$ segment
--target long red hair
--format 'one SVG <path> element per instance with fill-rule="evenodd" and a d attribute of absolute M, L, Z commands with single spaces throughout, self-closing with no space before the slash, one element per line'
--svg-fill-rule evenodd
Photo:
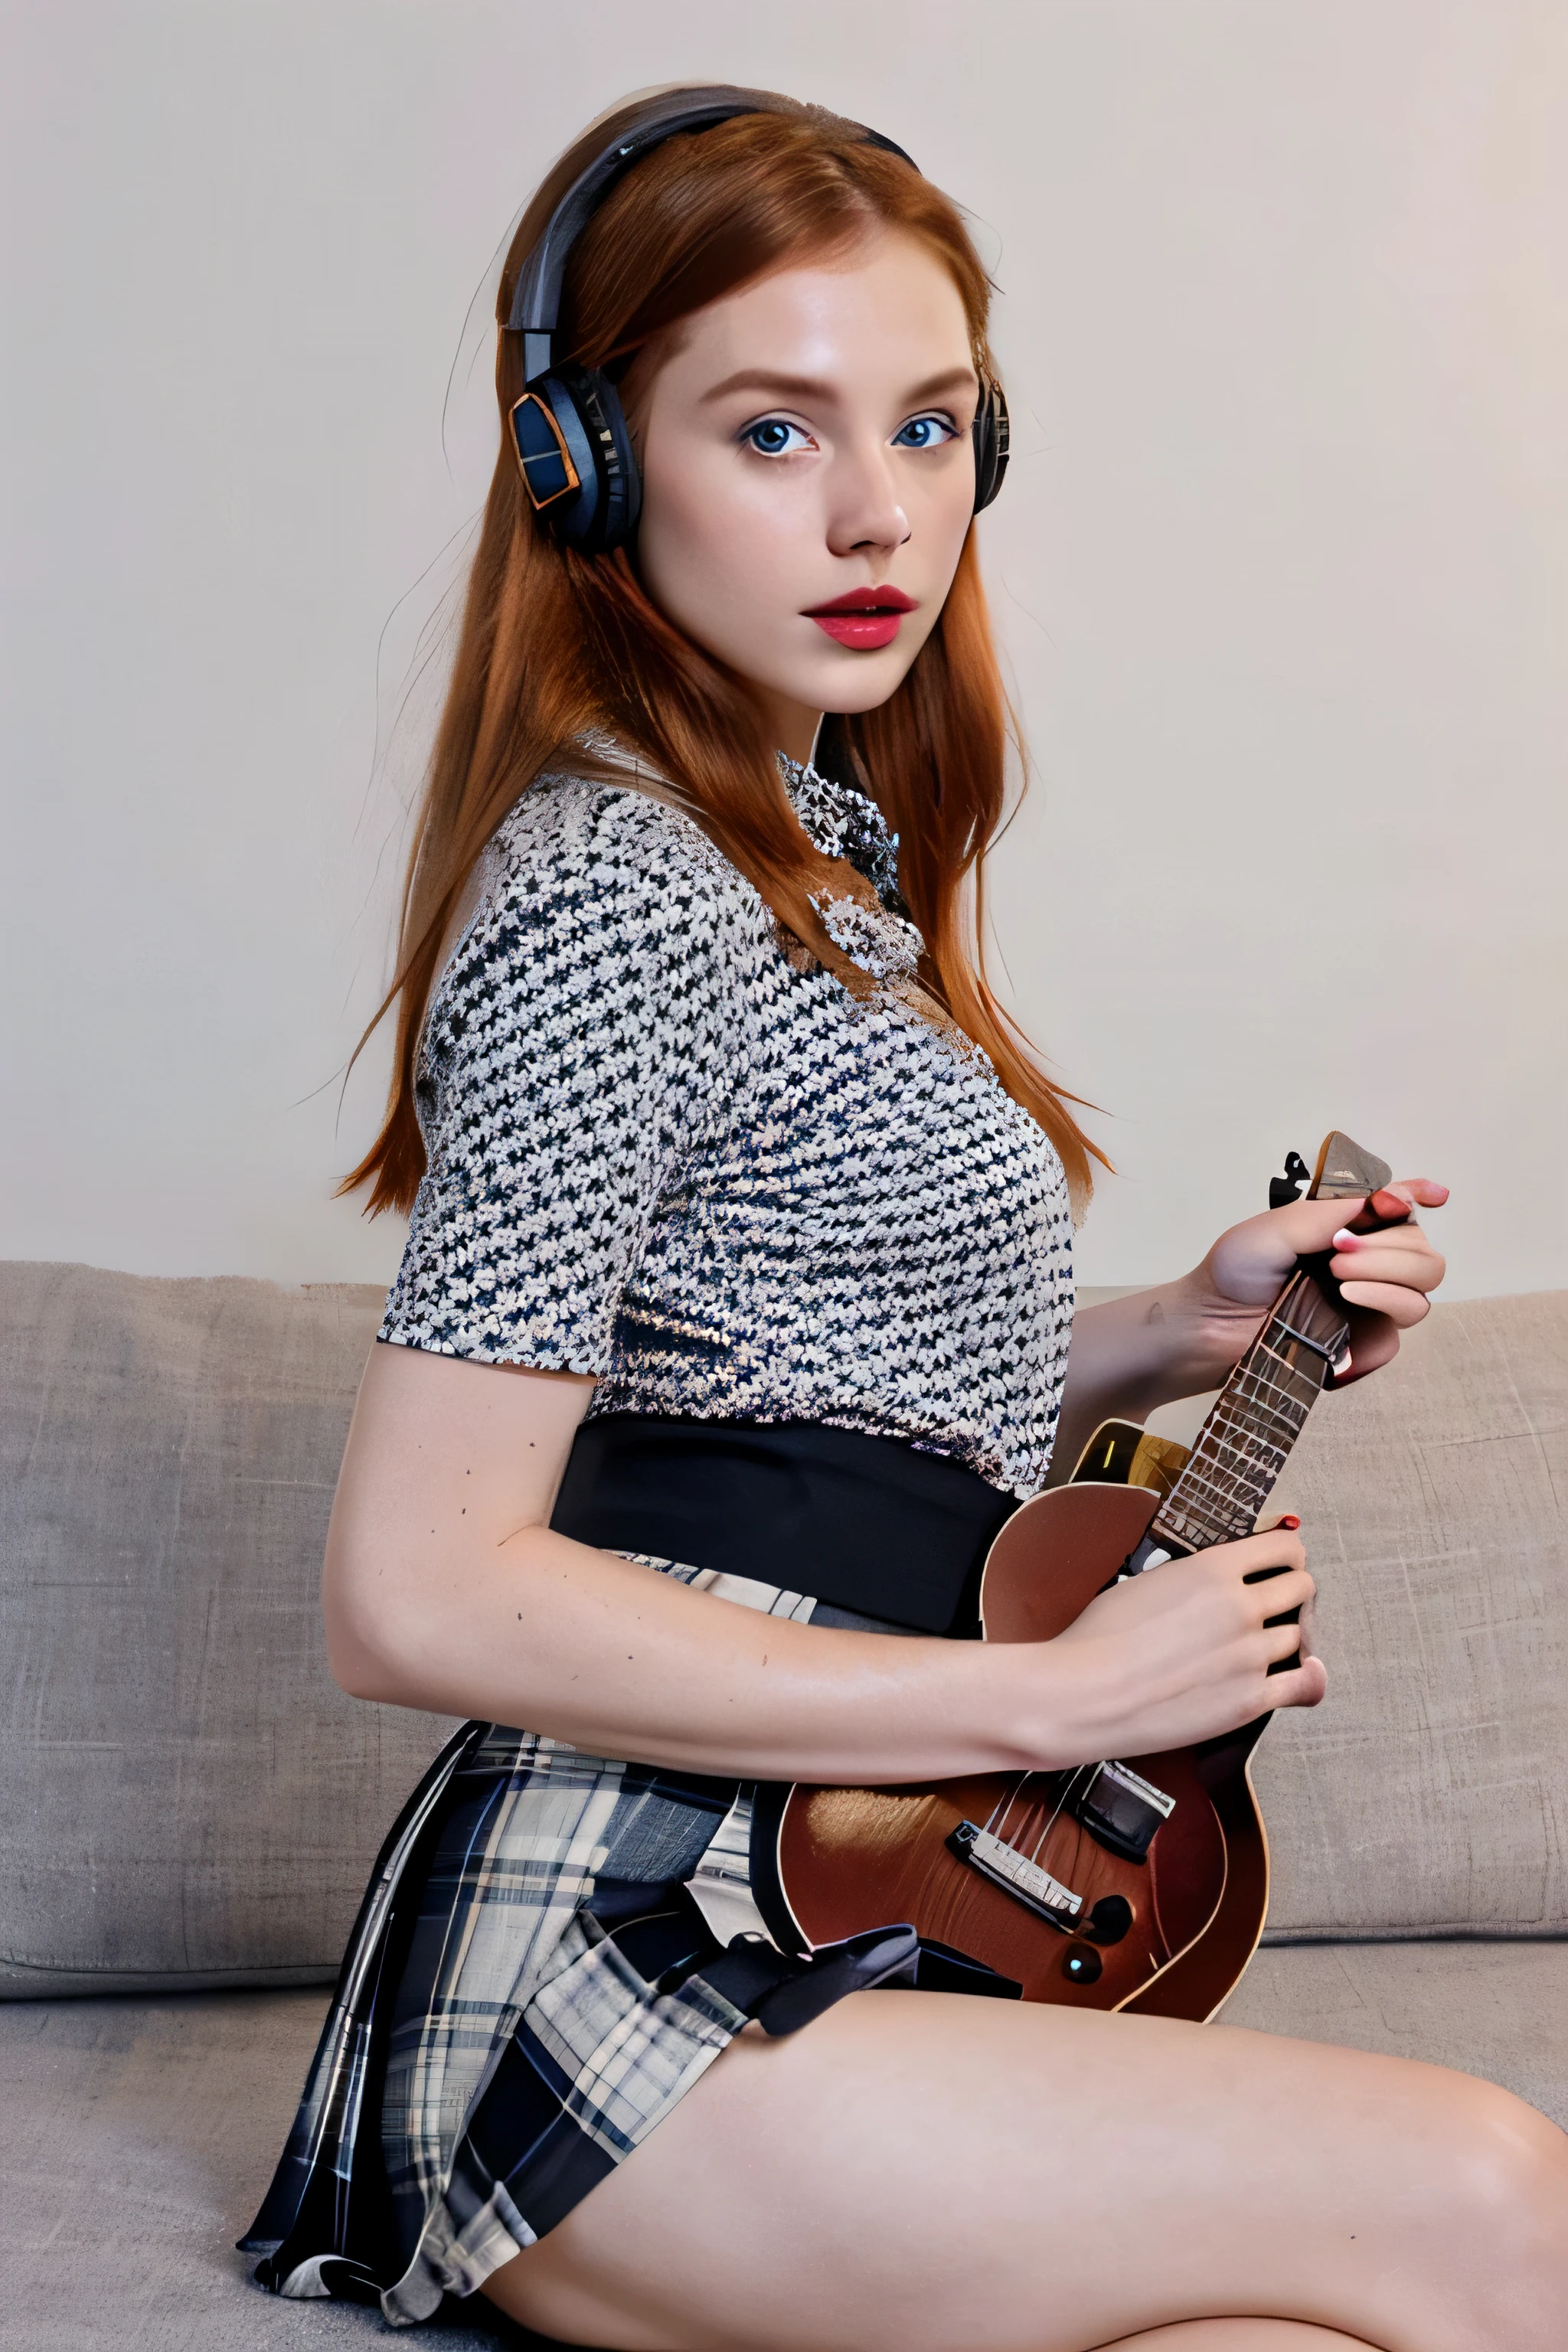
<path fill-rule="evenodd" d="M 450 683 L 417 814 L 403 900 L 395 976 L 371 1029 L 395 1005 L 396 1038 L 387 1110 L 378 1139 L 340 1189 L 373 1183 L 366 1213 L 410 1207 L 426 1163 L 415 1106 L 415 1057 L 444 939 L 482 848 L 522 793 L 551 768 L 594 772 L 580 738 L 603 730 L 647 761 L 790 930 L 858 994 L 869 983 L 826 934 L 813 898 L 868 888 L 855 873 L 819 856 L 794 814 L 770 741 L 743 681 L 682 635 L 648 601 L 626 550 L 589 558 L 560 547 L 537 519 L 521 484 L 506 420 L 522 390 L 521 338 L 504 331 L 517 275 L 564 189 L 641 110 L 632 102 L 595 124 L 560 159 L 521 218 L 500 276 L 496 385 L 503 433 L 468 588 Z M 769 270 L 851 246 L 881 225 L 917 237 L 952 274 L 965 306 L 977 367 L 994 373 L 986 339 L 990 283 L 955 206 L 915 170 L 837 117 L 780 97 L 763 111 L 668 140 L 626 174 L 591 221 L 570 256 L 555 353 L 620 378 L 630 401 L 637 360 L 657 365 L 658 337 L 681 318 Z M 900 836 L 899 883 L 927 944 L 924 983 L 1054 1140 L 1079 1202 L 1091 1192 L 1090 1143 L 986 984 L 979 949 L 984 852 L 1002 821 L 1010 727 L 971 530 L 939 623 L 897 691 L 881 708 L 835 722 L 837 753 Z"/>

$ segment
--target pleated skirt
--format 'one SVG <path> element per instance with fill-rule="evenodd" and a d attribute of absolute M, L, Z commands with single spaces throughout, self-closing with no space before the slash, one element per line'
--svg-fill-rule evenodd
<path fill-rule="evenodd" d="M 446 2295 L 466 2296 L 553 2226 L 641 2143 L 749 2021 L 790 2032 L 852 1990 L 915 1980 L 920 1951 L 912 1929 L 898 1923 L 811 1954 L 783 1948 L 760 1909 L 752 1879 L 753 1787 L 590 1755 L 520 1728 L 470 1721 L 433 1762 L 385 1842 L 352 1934 L 336 1993 L 274 2181 L 242 2249 L 260 2255 L 257 2277 L 281 2294 L 376 2303 L 394 2326 L 433 2317 Z M 645 1559 L 639 1563 L 769 1613 L 872 1624 L 752 1580 Z"/>

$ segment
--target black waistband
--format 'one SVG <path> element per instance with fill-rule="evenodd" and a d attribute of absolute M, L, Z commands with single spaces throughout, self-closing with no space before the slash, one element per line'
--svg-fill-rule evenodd
<path fill-rule="evenodd" d="M 975 1620 L 978 1580 L 990 1543 L 1017 1503 L 968 1468 L 897 1440 L 810 1423 L 756 1425 L 613 1413 L 581 1424 L 550 1523 L 556 1530 L 602 1549 L 632 1551 L 753 1579 L 847 1610 L 931 1633 L 964 1633 Z"/>

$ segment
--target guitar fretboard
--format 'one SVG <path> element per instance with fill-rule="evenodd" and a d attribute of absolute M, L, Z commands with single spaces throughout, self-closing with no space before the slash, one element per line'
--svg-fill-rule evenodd
<path fill-rule="evenodd" d="M 1310 1274 L 1298 1272 L 1274 1304 L 1259 1333 L 1242 1357 L 1206 1420 L 1184 1468 L 1149 1529 L 1152 1539 L 1183 1550 L 1194 1550 L 1248 1535 L 1346 1339 L 1344 1309 L 1331 1303 Z"/>

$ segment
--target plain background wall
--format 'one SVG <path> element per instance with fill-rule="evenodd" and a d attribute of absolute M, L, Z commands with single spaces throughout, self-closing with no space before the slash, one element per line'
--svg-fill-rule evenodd
<path fill-rule="evenodd" d="M 742 9 L 728 0 L 601 0 L 589 14 L 527 0 L 233 0 L 213 5 L 10 6 L 5 114 L 4 1074 L 2 1255 L 85 1259 L 132 1270 L 384 1279 L 400 1240 L 329 1193 L 372 1130 L 384 1064 L 374 1055 L 339 1108 L 341 1066 L 383 976 L 413 737 L 391 730 L 419 632 L 489 471 L 488 345 L 464 320 L 499 237 L 541 171 L 583 121 L 626 89 L 675 78 L 749 81 L 817 98 L 888 130 L 972 210 L 1003 290 L 997 330 L 1016 425 L 1014 470 L 983 531 L 989 581 L 1037 766 L 1033 790 L 994 866 L 996 971 L 1065 1079 L 1113 1113 L 1099 1128 L 1118 1160 L 1082 1238 L 1085 1278 L 1125 1284 L 1176 1272 L 1331 1123 L 1457 1189 L 1439 1227 L 1459 1296 L 1563 1283 L 1564 592 L 1568 585 L 1568 11 L 1520 0 L 907 0 Z M 443 452 L 447 377 L 463 343 Z"/>

